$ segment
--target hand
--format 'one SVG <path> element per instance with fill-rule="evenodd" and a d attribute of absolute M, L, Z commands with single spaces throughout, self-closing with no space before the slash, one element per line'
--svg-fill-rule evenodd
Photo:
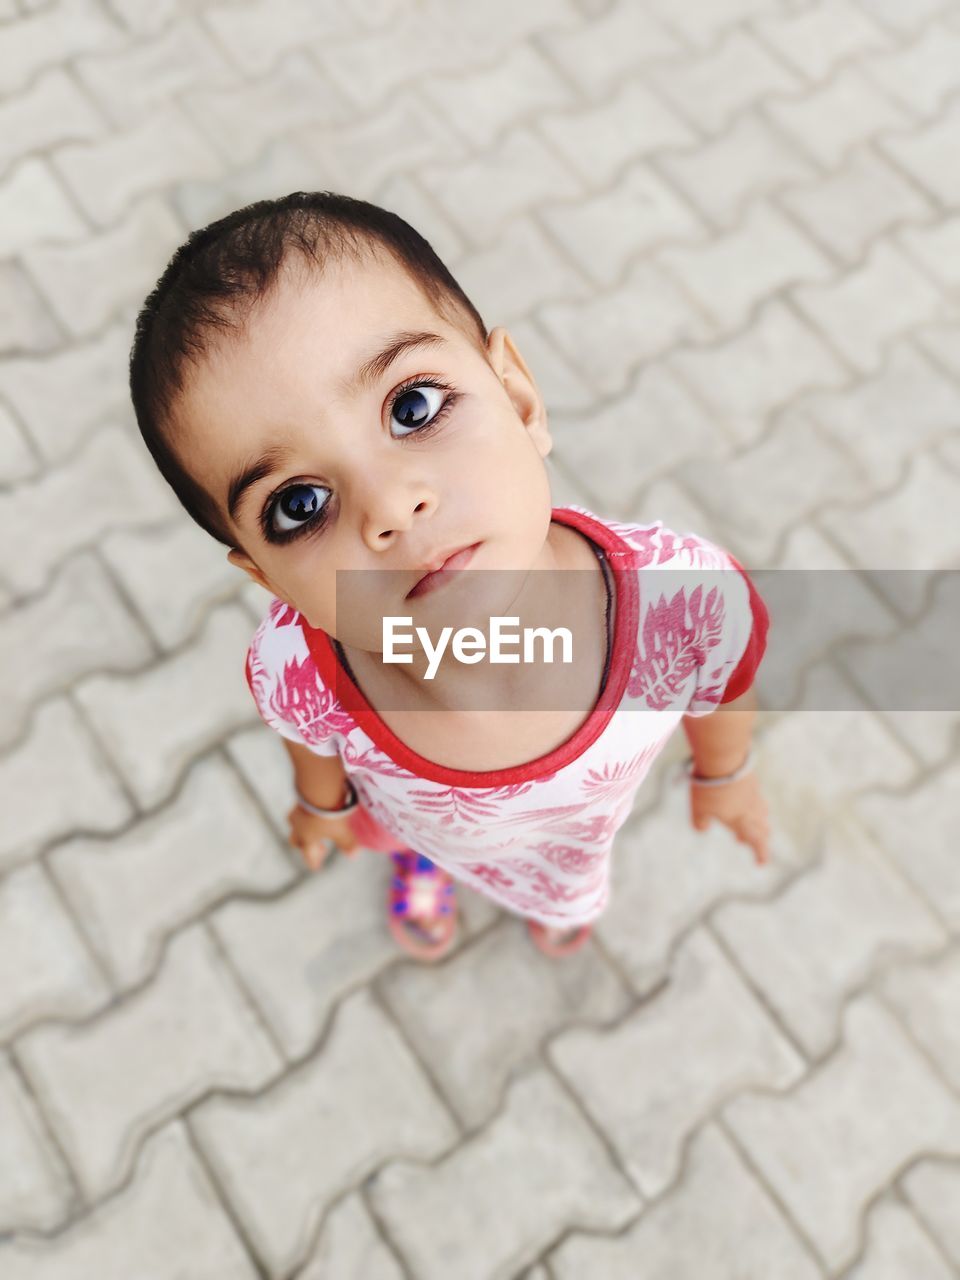
<path fill-rule="evenodd" d="M 714 817 L 730 829 L 739 841 L 752 847 L 757 865 L 766 865 L 769 860 L 770 827 L 767 804 L 762 794 L 757 774 L 751 771 L 738 781 L 715 787 L 690 786 L 690 808 L 692 824 L 696 830 L 705 831 Z"/>
<path fill-rule="evenodd" d="M 321 817 L 310 813 L 297 804 L 287 815 L 290 826 L 289 843 L 300 850 L 309 870 L 319 870 L 324 864 L 331 851 L 331 845 L 326 841 L 332 841 L 334 846 L 348 857 L 355 857 L 358 841 L 352 830 L 348 814 L 341 817 Z"/>

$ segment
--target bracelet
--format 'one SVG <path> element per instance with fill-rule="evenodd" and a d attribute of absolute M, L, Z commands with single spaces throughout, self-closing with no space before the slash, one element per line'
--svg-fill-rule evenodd
<path fill-rule="evenodd" d="M 354 810 L 359 804 L 357 793 L 348 775 L 345 779 L 348 792 L 347 803 L 340 809 L 326 809 L 315 806 L 309 802 L 300 794 L 299 790 L 295 788 L 298 804 L 311 814 L 323 817 L 338 817 Z"/>
<path fill-rule="evenodd" d="M 683 762 L 682 768 L 692 785 L 709 787 L 723 785 L 737 781 L 751 770 L 754 765 L 754 751 L 751 747 L 743 764 L 735 771 L 727 775 L 712 777 L 700 777 L 694 773 L 694 760 L 690 758 Z"/>

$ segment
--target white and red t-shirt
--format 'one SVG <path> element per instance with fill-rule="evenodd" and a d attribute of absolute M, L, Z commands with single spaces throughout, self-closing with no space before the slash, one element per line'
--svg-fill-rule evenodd
<path fill-rule="evenodd" d="M 247 654 L 246 677 L 262 720 L 283 736 L 321 755 L 339 754 L 361 802 L 351 821 L 361 843 L 372 849 L 414 849 L 506 909 L 558 929 L 595 920 L 606 907 L 613 837 L 630 812 L 635 792 L 683 716 L 706 715 L 751 686 L 766 645 L 768 613 L 745 569 L 727 551 L 692 533 L 676 534 L 659 522 L 641 525 L 606 520 L 573 505 L 553 508 L 552 519 L 585 534 L 612 571 L 616 604 L 606 680 L 593 711 L 568 740 L 543 756 L 518 766 L 479 772 L 441 766 L 412 751 L 385 724 L 347 672 L 330 637 L 276 597 L 256 631 Z"/>

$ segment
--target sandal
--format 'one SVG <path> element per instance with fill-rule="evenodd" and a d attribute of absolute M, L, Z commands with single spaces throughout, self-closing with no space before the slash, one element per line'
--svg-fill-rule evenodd
<path fill-rule="evenodd" d="M 403 949 L 418 959 L 430 961 L 438 959 L 449 952 L 457 939 L 457 909 L 453 882 L 449 875 L 425 856 L 409 850 L 390 852 L 395 867 L 390 889 L 388 922 L 391 933 Z"/>
<path fill-rule="evenodd" d="M 590 924 L 578 926 L 565 930 L 558 930 L 547 927 L 536 921 L 528 919 L 526 923 L 529 934 L 535 945 L 541 952 L 553 958 L 572 954 L 580 950 L 591 935 L 592 928 Z"/>

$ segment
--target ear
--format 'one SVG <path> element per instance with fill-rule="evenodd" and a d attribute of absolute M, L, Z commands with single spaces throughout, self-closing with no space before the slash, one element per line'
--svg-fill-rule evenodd
<path fill-rule="evenodd" d="M 271 594 L 290 603 L 282 593 L 278 591 L 272 582 L 259 567 L 245 552 L 238 548 L 231 548 L 228 552 L 227 557 L 228 561 L 244 571 L 255 582 Z"/>
<path fill-rule="evenodd" d="M 516 412 L 525 426 L 541 456 L 546 457 L 552 449 L 552 439 L 548 428 L 546 407 L 535 380 L 509 332 L 503 326 L 496 326 L 489 334 L 487 343 L 488 359 L 503 384 Z"/>

